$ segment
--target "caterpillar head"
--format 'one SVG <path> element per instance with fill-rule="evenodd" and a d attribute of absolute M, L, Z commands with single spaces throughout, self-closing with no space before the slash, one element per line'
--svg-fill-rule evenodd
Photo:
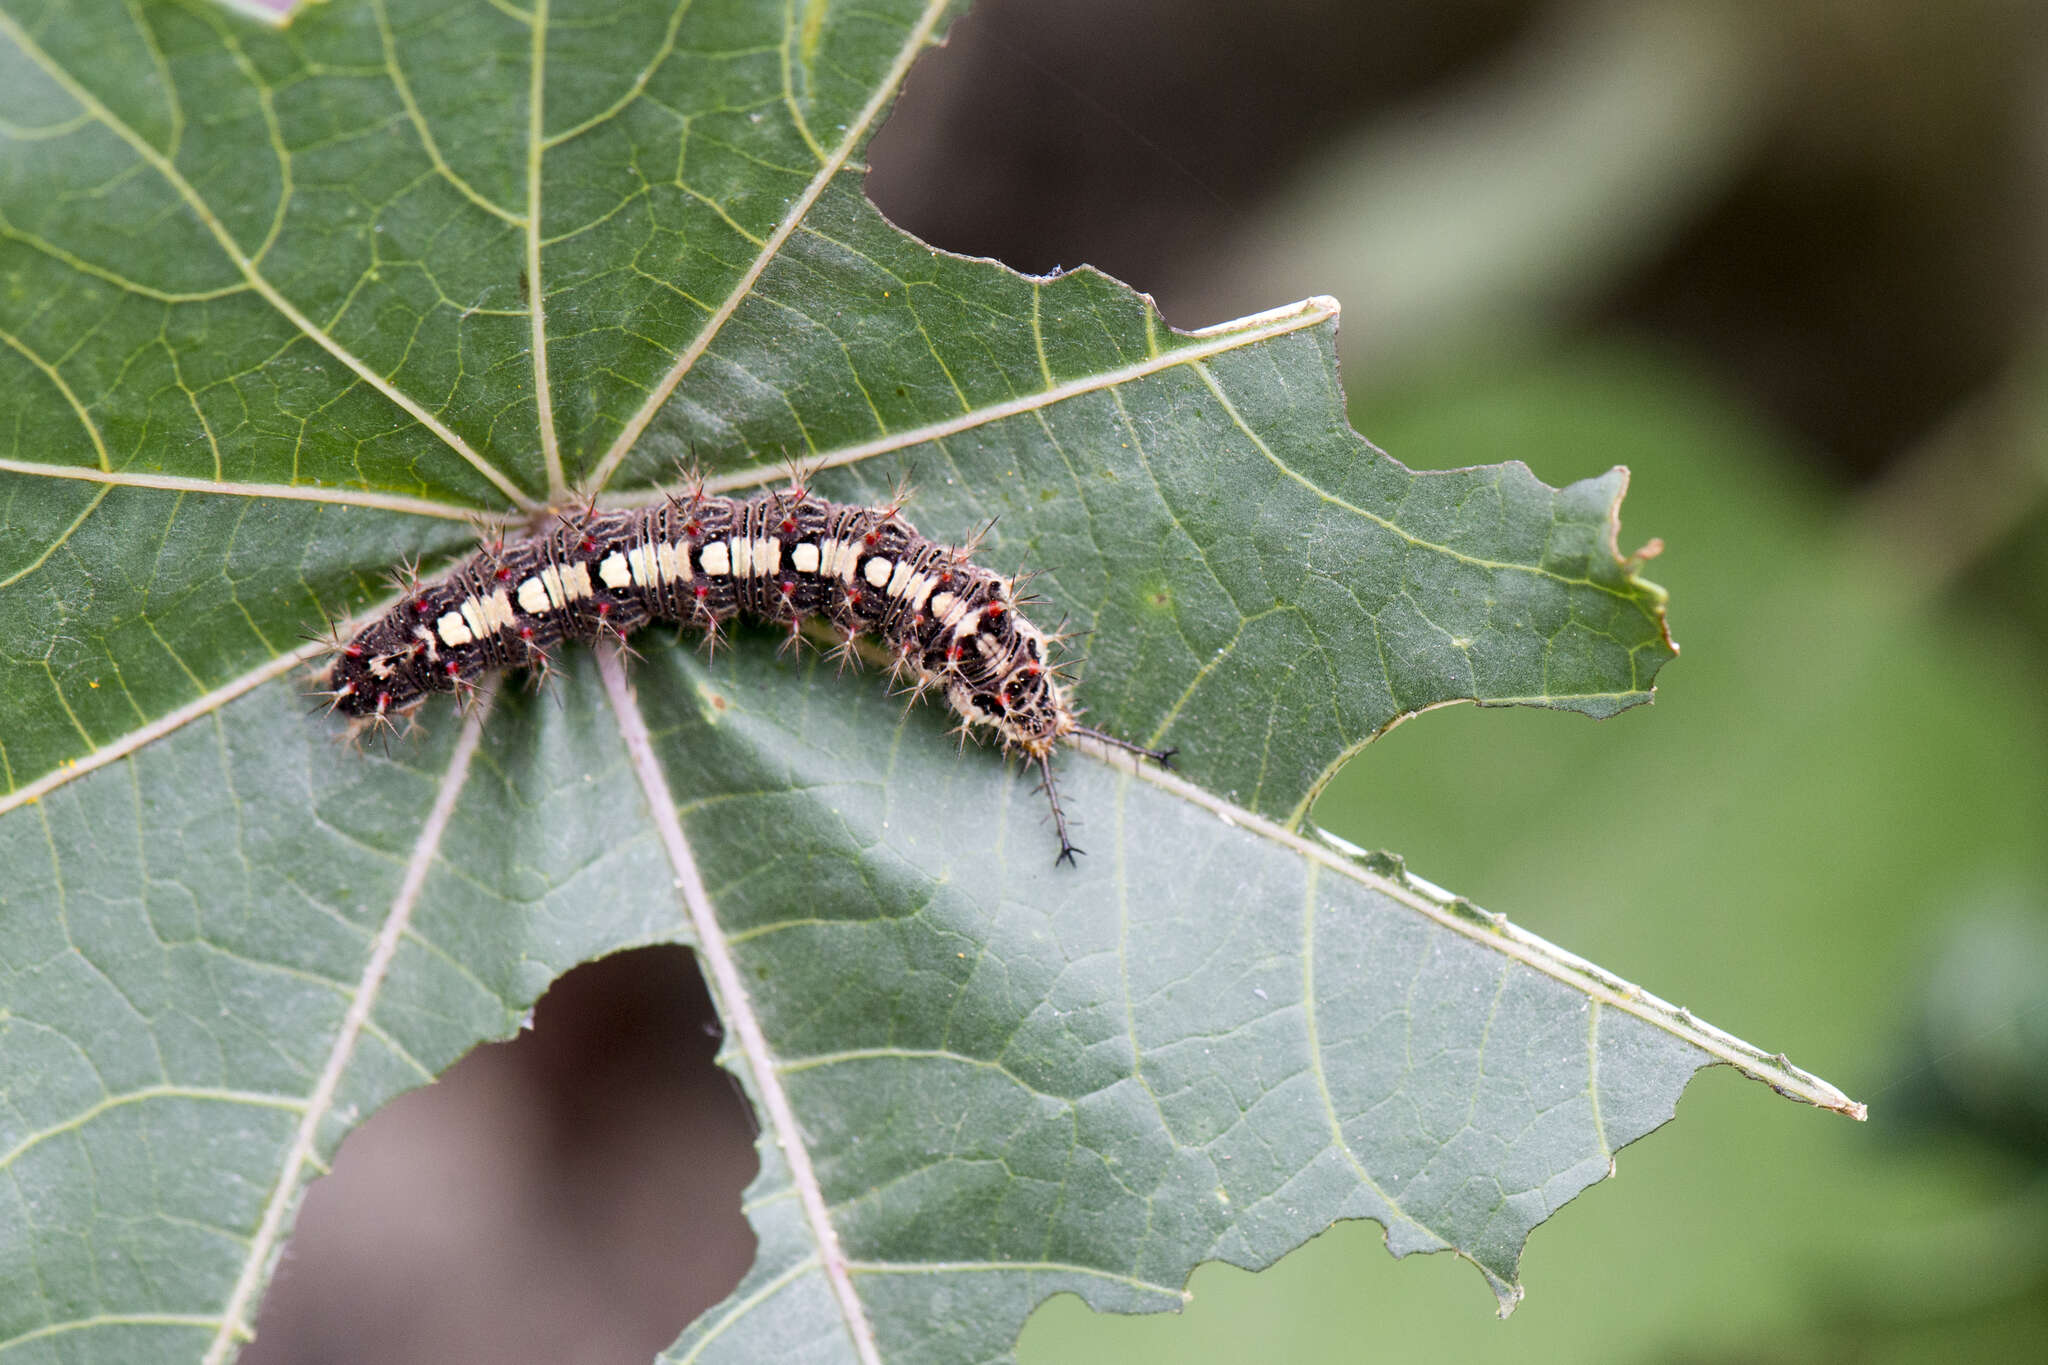
<path fill-rule="evenodd" d="M 1076 720 L 1072 705 L 1050 667 L 1046 637 L 1031 623 L 1012 611 L 1006 613 L 1005 627 L 1007 664 L 998 682 L 951 700 L 962 714 L 984 720 L 1000 733 L 1006 748 L 1037 758 L 1050 753 L 1074 728 Z"/>
<path fill-rule="evenodd" d="M 383 717 L 406 712 L 417 706 L 428 690 L 420 672 L 428 665 L 431 637 L 421 628 L 422 640 L 408 640 L 395 612 L 338 646 L 322 677 L 324 695 L 330 699 L 330 708 L 354 719 Z"/>

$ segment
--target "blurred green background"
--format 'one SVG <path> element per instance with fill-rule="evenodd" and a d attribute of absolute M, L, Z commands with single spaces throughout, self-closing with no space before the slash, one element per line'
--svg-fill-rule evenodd
<path fill-rule="evenodd" d="M 2048 322 L 2048 12 L 2022 0 L 983 0 L 923 62 L 872 150 L 871 195 L 895 221 L 938 245 L 1037 271 L 1090 262 L 1154 294 L 1175 325 L 1197 326 L 1318 292 L 1339 296 L 1353 424 L 1408 464 L 1433 468 L 1520 458 L 1554 484 L 1628 464 L 1623 549 L 1657 538 L 1682 656 L 1661 675 L 1658 703 L 1602 724 L 1538 711 L 1447 709 L 1401 727 L 1347 768 L 1316 810 L 1317 821 L 1822 1074 L 1871 1106 L 1867 1126 L 1793 1106 L 1722 1069 L 1696 1080 L 1671 1128 L 1620 1154 L 1619 1172 L 1535 1233 L 1522 1269 L 1529 1297 L 1506 1323 L 1474 1270 L 1446 1256 L 1390 1260 L 1376 1224 L 1345 1224 L 1261 1275 L 1204 1266 L 1180 1318 L 1109 1319 L 1066 1297 L 1039 1310 L 1020 1347 L 1026 1363 L 1451 1360 L 1760 1361 L 2038 1360 L 2048 1327 Z M 312 1194 L 248 1360 L 642 1360 L 733 1282 L 752 1250 L 733 1201 L 749 1170 L 745 1114 L 709 1064 L 700 987 L 685 953 L 629 954 L 574 974 L 541 1004 L 535 1033 L 479 1054 L 370 1122 Z M 415 1264 L 373 1229 L 443 1199 L 477 1247 L 519 1245 L 516 1265 L 438 1242 Z"/>

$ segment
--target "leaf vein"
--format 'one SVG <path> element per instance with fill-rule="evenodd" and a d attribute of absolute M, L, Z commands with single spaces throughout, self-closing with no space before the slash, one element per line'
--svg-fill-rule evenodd
<path fill-rule="evenodd" d="M 750 293 L 762 274 L 844 164 L 894 92 L 915 56 L 931 41 L 932 32 L 952 0 L 929 0 L 926 10 L 911 29 L 889 70 L 884 73 L 868 103 L 850 122 L 840 144 L 827 158 L 784 216 L 739 281 L 649 393 L 594 470 L 585 487 L 590 494 L 601 492 L 657 413 Z"/>
<path fill-rule="evenodd" d="M 543 181 L 545 80 L 549 0 L 536 0 L 531 36 L 526 152 L 528 195 L 524 225 L 531 354 L 537 425 L 550 502 L 559 504 L 567 490 L 554 415 L 549 369 L 541 238 Z"/>
<path fill-rule="evenodd" d="M 372 0 L 371 10 L 384 55 L 386 72 L 422 148 L 437 174 L 477 207 L 509 224 L 524 227 L 525 219 L 498 204 L 473 186 L 447 162 L 403 71 L 385 0 Z M 531 23 L 531 17 L 521 14 L 521 20 Z"/>
<path fill-rule="evenodd" d="M 244 252 L 217 216 L 167 156 L 130 127 L 36 43 L 12 16 L 0 11 L 0 32 L 97 120 L 128 145 L 137 157 L 164 179 L 252 287 L 267 302 L 310 339 L 428 429 L 489 480 L 515 504 L 532 510 L 534 501 L 442 421 L 317 326 L 257 270 L 255 260 Z"/>
<path fill-rule="evenodd" d="M 1036 413 L 1070 399 L 1120 386 L 1124 383 L 1325 322 L 1336 314 L 1331 300 L 1316 298 L 1231 324 L 1229 328 L 1191 334 L 1191 339 L 1179 349 L 1118 369 L 1066 383 L 1054 389 L 1026 394 L 919 427 L 905 428 L 883 438 L 819 451 L 806 463 L 819 469 L 839 467 L 955 435 L 1013 416 Z M 781 471 L 757 466 L 708 479 L 709 491 L 720 492 L 766 483 Z M 644 491 L 618 499 L 622 503 L 651 500 L 659 494 Z"/>

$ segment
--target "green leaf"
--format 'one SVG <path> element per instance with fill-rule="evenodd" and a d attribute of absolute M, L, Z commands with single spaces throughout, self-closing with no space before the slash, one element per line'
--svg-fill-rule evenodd
<path fill-rule="evenodd" d="M 0 11 L 0 761 L 0 1343 L 30 1358 L 226 1359 L 246 1332 L 302 1190 L 353 1122 L 517 1022 L 548 981 L 575 962 L 634 943 L 686 942 L 700 954 L 762 1126 L 758 1262 L 733 1297 L 686 1332 L 675 1359 L 981 1360 L 1005 1357 L 1032 1305 L 1061 1289 L 1118 1311 L 1172 1309 L 1197 1261 L 1264 1265 L 1340 1218 L 1380 1219 L 1393 1252 L 1455 1248 L 1511 1307 L 1524 1237 L 1671 1111 L 1693 1070 L 1722 1060 L 1811 1103 L 1859 1111 L 1830 1086 L 1303 822 L 1311 800 L 1348 754 L 1406 716 L 1459 699 L 1609 714 L 1646 699 L 1669 646 L 1661 596 L 1616 549 L 1621 472 L 1552 490 L 1518 464 L 1416 474 L 1362 442 L 1344 423 L 1327 299 L 1181 336 L 1125 287 L 1086 271 L 1038 281 L 932 250 L 889 227 L 860 194 L 858 151 L 950 5 L 703 0 L 671 6 L 322 4 L 273 29 L 192 4 L 10 4 Z M 716 660 L 650 640 L 630 679 L 617 656 L 571 658 L 556 702 L 507 691 L 471 718 L 429 706 L 421 737 L 359 755 L 301 712 L 301 631 L 377 607 L 395 561 L 460 553 L 471 517 L 507 526 L 577 493 L 645 500 L 692 453 L 723 489 L 767 483 L 784 455 L 819 463 L 824 492 L 865 502 L 910 470 L 922 527 L 952 540 L 999 516 L 988 555 L 1038 565 L 1051 606 L 1092 632 L 1081 692 L 1097 725 L 1182 750 L 1184 777 L 1139 770 L 1092 746 L 1060 763 L 1089 859 L 1057 870 L 1037 796 L 989 753 L 954 754 L 941 717 L 742 638 Z"/>

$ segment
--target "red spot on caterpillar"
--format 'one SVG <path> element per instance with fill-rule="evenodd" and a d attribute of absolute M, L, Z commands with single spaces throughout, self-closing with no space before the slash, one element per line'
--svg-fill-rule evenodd
<path fill-rule="evenodd" d="M 613 608 L 613 604 L 608 601 L 600 601 L 598 605 L 597 611 L 600 618 L 607 618 L 611 615 Z"/>
<path fill-rule="evenodd" d="M 511 568 L 501 565 L 495 570 L 494 577 L 501 582 L 509 581 L 513 576 Z"/>
<path fill-rule="evenodd" d="M 360 659 L 364 657 L 366 652 L 360 644 L 350 643 L 342 651 L 345 656 L 351 659 Z"/>
<path fill-rule="evenodd" d="M 580 550 L 586 554 L 594 553 L 597 547 L 595 541 L 591 538 L 587 536 L 580 541 L 579 546 Z"/>
<path fill-rule="evenodd" d="M 992 600 L 982 608 L 984 616 L 992 618 L 999 617 L 1003 614 L 1006 606 L 999 600 Z"/>
<path fill-rule="evenodd" d="M 521 626 L 518 633 L 519 637 L 524 641 L 529 641 L 534 638 L 535 632 L 531 626 Z"/>
<path fill-rule="evenodd" d="M 694 594 L 697 600 L 701 602 L 707 598 L 709 594 L 709 587 L 699 584 L 694 589 Z"/>
<path fill-rule="evenodd" d="M 793 594 L 795 585 L 793 581 L 785 579 L 780 581 L 778 585 L 780 591 L 783 596 L 787 597 Z"/>
<path fill-rule="evenodd" d="M 703 528 L 699 521 L 692 519 L 686 523 L 684 529 L 687 535 L 694 538 L 700 536 Z"/>
<path fill-rule="evenodd" d="M 376 697 L 376 712 L 380 715 L 384 713 L 391 704 L 392 696 L 388 691 L 380 691 Z"/>
<path fill-rule="evenodd" d="M 785 517 L 780 524 L 779 528 L 782 533 L 789 534 L 794 533 L 797 529 L 797 524 L 793 518 Z"/>
<path fill-rule="evenodd" d="M 412 604 L 412 609 L 415 614 L 424 615 L 430 611 L 430 603 L 424 598 L 418 598 Z"/>
<path fill-rule="evenodd" d="M 863 539 L 865 544 L 870 547 L 875 545 L 880 541 L 879 533 L 871 530 L 864 535 Z"/>
<path fill-rule="evenodd" d="M 444 672 L 451 677 L 459 676 L 462 670 L 460 662 L 452 658 L 444 664 Z"/>

